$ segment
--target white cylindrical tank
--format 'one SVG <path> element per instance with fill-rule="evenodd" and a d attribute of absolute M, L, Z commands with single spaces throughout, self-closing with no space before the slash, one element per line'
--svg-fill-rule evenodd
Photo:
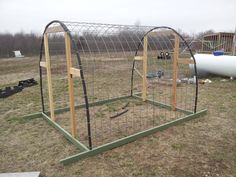
<path fill-rule="evenodd" d="M 196 63 L 198 75 L 204 75 L 208 73 L 213 74 L 219 75 L 232 77 L 236 77 L 236 56 L 231 56 L 225 55 L 215 56 L 212 54 L 195 54 L 194 57 L 196 61 Z M 193 64 L 189 64 L 190 67 L 193 71 Z"/>

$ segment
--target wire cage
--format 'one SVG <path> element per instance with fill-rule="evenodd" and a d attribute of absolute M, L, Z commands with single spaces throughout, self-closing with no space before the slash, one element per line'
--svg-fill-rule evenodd
<path fill-rule="evenodd" d="M 42 114 L 45 119 L 81 150 L 79 154 L 60 160 L 65 164 L 88 157 L 130 142 L 142 137 L 204 114 L 206 110 L 197 111 L 198 85 L 196 65 L 194 57 L 188 45 L 182 36 L 176 31 L 169 27 L 138 26 L 76 22 L 51 21 L 45 28 L 41 45 L 39 68 L 40 68 L 40 83 L 42 103 Z"/>

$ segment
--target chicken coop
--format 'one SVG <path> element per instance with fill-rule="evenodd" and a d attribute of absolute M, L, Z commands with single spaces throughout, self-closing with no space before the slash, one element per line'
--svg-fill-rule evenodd
<path fill-rule="evenodd" d="M 193 54 L 184 38 L 175 29 L 164 26 L 141 26 L 75 22 L 52 21 L 45 28 L 42 39 L 39 64 L 40 78 L 40 86 L 42 105 L 42 110 L 39 114 L 65 137 L 79 149 L 79 153 L 61 160 L 62 164 L 68 164 L 103 152 L 131 142 L 143 137 L 204 115 L 207 110 L 199 110 L 197 106 L 198 98 L 198 81 L 196 64 Z M 168 58 L 157 57 L 162 53 L 168 54 Z M 189 65 L 193 65 L 194 73 L 190 70 Z M 185 56 L 180 54 L 184 48 Z"/>

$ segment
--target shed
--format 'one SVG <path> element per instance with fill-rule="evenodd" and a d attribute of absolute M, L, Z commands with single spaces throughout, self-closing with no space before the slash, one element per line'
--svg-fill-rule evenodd
<path fill-rule="evenodd" d="M 224 32 L 218 32 L 220 33 L 215 33 L 204 36 L 202 42 L 202 52 L 207 52 L 205 53 L 211 52 L 217 50 L 225 50 L 223 51 L 227 54 L 231 54 L 233 51 L 233 47 L 234 35 L 235 35 L 234 33 Z"/>

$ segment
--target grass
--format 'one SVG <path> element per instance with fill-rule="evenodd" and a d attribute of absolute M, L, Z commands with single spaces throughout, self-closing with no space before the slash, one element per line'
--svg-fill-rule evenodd
<path fill-rule="evenodd" d="M 129 176 L 147 177 L 154 176 L 184 176 L 188 177 L 215 176 L 224 176 L 231 177 L 236 176 L 236 128 L 235 110 L 236 102 L 236 81 L 221 82 L 221 78 L 213 77 L 209 79 L 213 81 L 211 84 L 200 85 L 199 102 L 199 109 L 206 108 L 209 110 L 207 116 L 166 130 L 141 139 L 129 144 L 67 166 L 60 165 L 59 160 L 71 155 L 78 153 L 78 150 L 66 140 L 55 130 L 45 122 L 42 118 L 28 119 L 22 119 L 20 115 L 41 111 L 39 90 L 38 86 L 27 88 L 21 92 L 0 101 L 0 172 L 40 171 L 44 177 L 73 176 L 89 177 L 100 176 L 106 177 Z M 19 59 L 8 59 L 0 60 L 0 88 L 13 85 L 18 84 L 18 80 L 26 79 L 33 76 L 38 81 L 38 57 Z M 114 96 L 118 96 L 130 88 L 118 87 L 120 85 L 125 85 L 124 80 L 119 80 L 119 83 L 112 83 L 118 79 L 129 73 L 123 71 L 116 75 L 115 72 L 127 68 L 126 64 L 117 61 L 115 67 L 108 62 L 104 67 L 101 60 L 98 63 L 104 73 L 99 75 L 98 88 L 89 91 L 94 91 L 94 95 L 90 95 L 90 100 L 97 100 L 106 97 L 107 90 L 112 90 Z M 97 117 L 102 118 L 124 104 L 125 102 L 114 102 L 114 104 L 106 105 L 99 112 L 99 107 L 94 108 Z M 62 87 L 57 87 L 58 103 L 57 107 L 62 106 L 58 102 L 63 99 L 67 99 L 65 94 L 67 89 L 65 80 L 56 82 L 55 87 L 62 85 Z M 149 91 L 157 94 L 155 96 L 165 102 L 165 98 L 170 93 L 164 90 L 164 86 L 157 89 L 150 88 Z M 68 122 L 69 118 L 66 114 L 59 116 L 60 121 L 64 122 Z M 143 107 L 142 102 L 134 102 L 128 106 Z M 186 98 L 193 94 L 188 92 L 186 97 L 179 97 L 180 100 L 193 101 Z M 106 78 L 111 70 L 115 73 L 112 74 L 114 80 Z M 179 95 L 185 91 L 183 87 L 178 87 Z M 79 103 L 83 102 L 82 96 L 76 101 Z M 76 95 L 81 95 L 81 90 L 77 90 Z M 85 113 L 83 112 L 79 115 L 83 117 Z M 69 125 L 63 124 L 63 125 L 69 129 Z M 163 96 L 158 97 L 160 92 Z M 159 117 L 165 118 L 164 114 Z"/>

